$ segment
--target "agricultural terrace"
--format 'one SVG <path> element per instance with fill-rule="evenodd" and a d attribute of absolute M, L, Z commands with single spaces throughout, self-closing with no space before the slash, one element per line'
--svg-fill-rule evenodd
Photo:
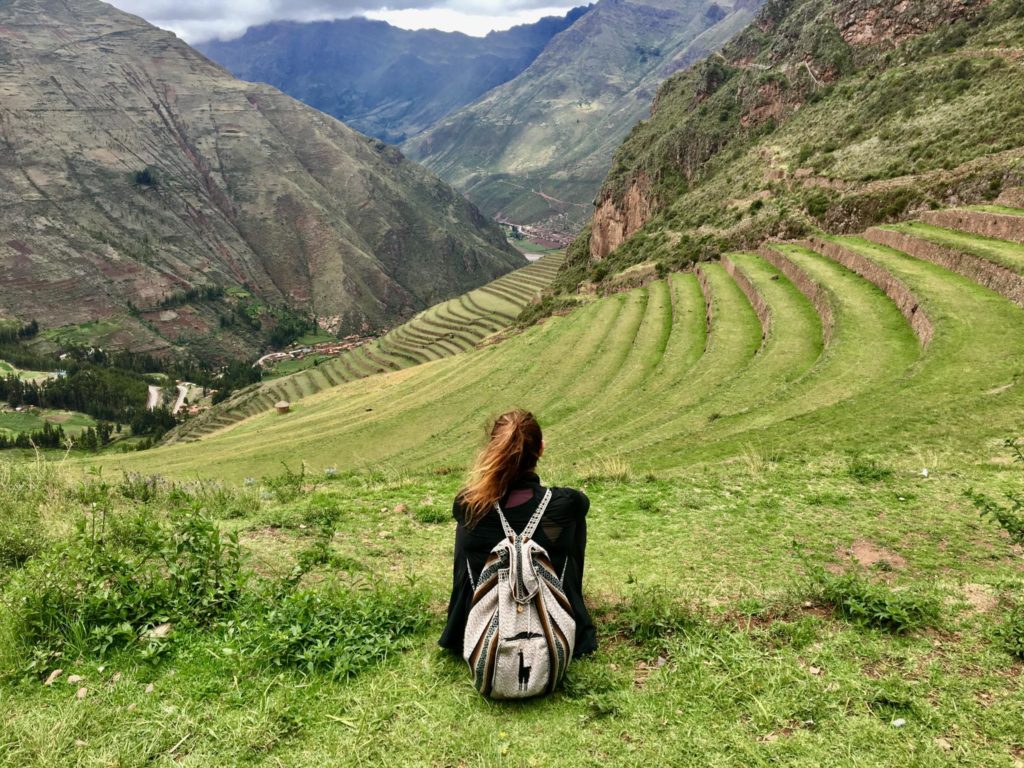
<path fill-rule="evenodd" d="M 290 375 L 248 388 L 207 412 L 183 425 L 168 436 L 166 443 L 189 442 L 235 424 L 244 419 L 273 409 L 275 403 L 283 400 L 293 402 L 333 387 L 373 375 L 401 369 L 467 351 L 486 338 L 511 325 L 522 310 L 551 283 L 564 258 L 563 253 L 554 253 L 459 297 L 431 307 L 373 342 L 351 350 Z"/>
<path fill-rule="evenodd" d="M 412 335 L 367 350 L 400 370 L 374 374 L 368 354 L 355 380 L 303 396 L 290 414 L 257 413 L 200 441 L 102 461 L 99 481 L 74 485 L 54 464 L 22 468 L 20 510 L 41 510 L 26 523 L 67 541 L 68 515 L 87 520 L 70 552 L 95 553 L 95 526 L 105 526 L 128 564 L 164 557 L 201 580 L 160 581 L 148 592 L 118 581 L 126 610 L 111 618 L 82 596 L 66 598 L 58 621 L 34 595 L 62 581 L 111 584 L 102 568 L 49 578 L 62 562 L 42 553 L 28 556 L 4 592 L 14 610 L 0 626 L 0 660 L 10 679 L 0 706 L 0 755 L 11 764 L 352 765 L 716 765 L 1020 765 L 1024 757 L 1024 558 L 1024 520 L 1006 492 L 1022 495 L 1020 416 L 1024 402 L 1024 259 L 1018 259 L 1023 210 L 1001 209 L 1003 238 L 981 232 L 983 211 L 959 211 L 959 226 L 934 221 L 768 246 L 590 302 L 494 344 L 402 367 L 395 353 L 420 349 Z M 451 579 L 451 502 L 489 416 L 514 403 L 534 410 L 545 427 L 548 450 L 539 470 L 548 483 L 582 485 L 591 500 L 585 586 L 599 629 L 600 651 L 574 663 L 561 693 L 519 706 L 481 701 L 462 664 L 435 649 Z M 468 317 L 473 303 L 505 297 L 478 292 L 428 314 L 433 321 Z M 235 535 L 244 582 L 210 580 L 209 573 L 233 573 Z M 42 684 L 58 668 L 83 680 Z"/>

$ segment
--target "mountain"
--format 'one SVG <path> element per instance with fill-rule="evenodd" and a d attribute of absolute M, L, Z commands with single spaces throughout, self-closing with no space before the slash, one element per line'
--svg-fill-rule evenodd
<path fill-rule="evenodd" d="M 518 223 L 539 224 L 551 230 L 575 233 L 591 214 L 591 204 L 619 144 L 635 123 L 648 115 L 653 94 L 665 78 L 720 47 L 752 18 L 758 0 L 600 0 L 591 10 L 553 40 L 525 71 L 402 146 L 410 157 L 420 161 L 461 190 L 488 215 L 497 215 Z"/>
<path fill-rule="evenodd" d="M 650 119 L 636 126 L 618 152 L 598 198 L 591 228 L 574 245 L 565 284 L 650 260 L 672 265 L 714 256 L 730 248 L 754 246 L 766 237 L 794 237 L 822 229 L 840 234 L 904 217 L 922 208 L 994 200 L 1004 187 L 1019 185 L 1024 171 L 1024 69 L 1024 6 L 1017 0 L 901 0 L 768 0 L 753 23 L 719 54 L 668 80 L 658 92 Z"/>
<path fill-rule="evenodd" d="M 500 231 L 460 195 L 389 146 L 366 137 L 267 86 L 242 83 L 173 36 L 97 0 L 0 0 L 0 314 L 38 322 L 62 338 L 134 349 L 162 350 L 180 343 L 211 359 L 250 354 L 260 342 L 252 329 L 271 326 L 288 313 L 315 314 L 323 326 L 340 333 L 377 330 L 438 301 L 473 288 L 526 262 L 506 244 Z"/>
<path fill-rule="evenodd" d="M 406 31 L 383 22 L 357 18 L 312 23 L 276 22 L 249 29 L 242 37 L 228 41 L 213 41 L 196 47 L 243 80 L 268 83 L 362 132 L 396 145 L 425 129 L 450 112 L 472 102 L 487 91 L 521 73 L 557 34 L 571 25 L 588 10 L 580 6 L 562 17 L 547 17 L 533 23 L 479 37 L 429 30 Z"/>

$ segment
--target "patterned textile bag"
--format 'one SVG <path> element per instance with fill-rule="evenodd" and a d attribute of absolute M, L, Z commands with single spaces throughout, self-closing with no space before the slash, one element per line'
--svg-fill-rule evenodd
<path fill-rule="evenodd" d="M 571 606 L 564 593 L 562 583 L 545 549 L 532 539 L 551 498 L 550 488 L 521 534 L 515 534 L 498 503 L 494 504 L 506 535 L 492 550 L 476 582 L 464 638 L 464 656 L 474 677 L 475 686 L 483 695 L 496 699 L 526 698 L 552 692 L 563 677 L 573 653 L 576 625 Z"/>

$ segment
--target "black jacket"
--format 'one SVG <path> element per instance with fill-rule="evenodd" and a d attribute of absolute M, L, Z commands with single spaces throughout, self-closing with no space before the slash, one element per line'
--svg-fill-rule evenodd
<path fill-rule="evenodd" d="M 552 498 L 533 539 L 546 549 L 557 571 L 564 574 L 564 591 L 572 606 L 577 626 L 574 657 L 593 652 L 597 647 L 595 627 L 583 600 L 582 586 L 586 540 L 586 516 L 590 503 L 586 495 L 576 489 L 556 487 L 552 489 Z M 464 526 L 465 512 L 457 497 L 453 505 L 453 517 L 457 521 L 453 569 L 453 585 L 448 611 L 448 620 L 438 644 L 461 656 L 465 626 L 469 613 L 473 588 L 466 564 L 475 576 L 480 573 L 491 550 L 505 536 L 497 513 L 492 509 L 472 530 Z M 534 490 L 531 500 L 507 509 L 504 498 L 501 503 L 503 512 L 513 529 L 521 532 L 537 508 L 546 490 L 536 474 L 529 473 L 513 484 L 509 491 L 526 488 Z"/>

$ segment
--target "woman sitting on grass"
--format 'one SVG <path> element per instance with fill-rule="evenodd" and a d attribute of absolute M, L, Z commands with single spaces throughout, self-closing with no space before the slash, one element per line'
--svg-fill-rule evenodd
<path fill-rule="evenodd" d="M 494 503 L 499 503 L 509 524 L 517 532 L 521 532 L 537 509 L 546 492 L 535 470 L 544 449 L 541 428 L 531 413 L 517 409 L 499 416 L 491 429 L 488 443 L 477 459 L 467 486 L 458 493 L 453 505 L 453 516 L 457 522 L 454 554 L 453 585 L 448 611 L 448 620 L 438 644 L 460 655 L 463 653 L 464 634 L 475 586 L 473 581 L 481 572 L 491 550 L 506 536 Z M 534 538 L 547 552 L 557 572 L 563 574 L 563 590 L 571 605 L 576 623 L 575 657 L 593 652 L 597 646 L 594 626 L 583 600 L 582 586 L 586 540 L 586 517 L 589 507 L 588 497 L 576 489 L 555 487 Z"/>

